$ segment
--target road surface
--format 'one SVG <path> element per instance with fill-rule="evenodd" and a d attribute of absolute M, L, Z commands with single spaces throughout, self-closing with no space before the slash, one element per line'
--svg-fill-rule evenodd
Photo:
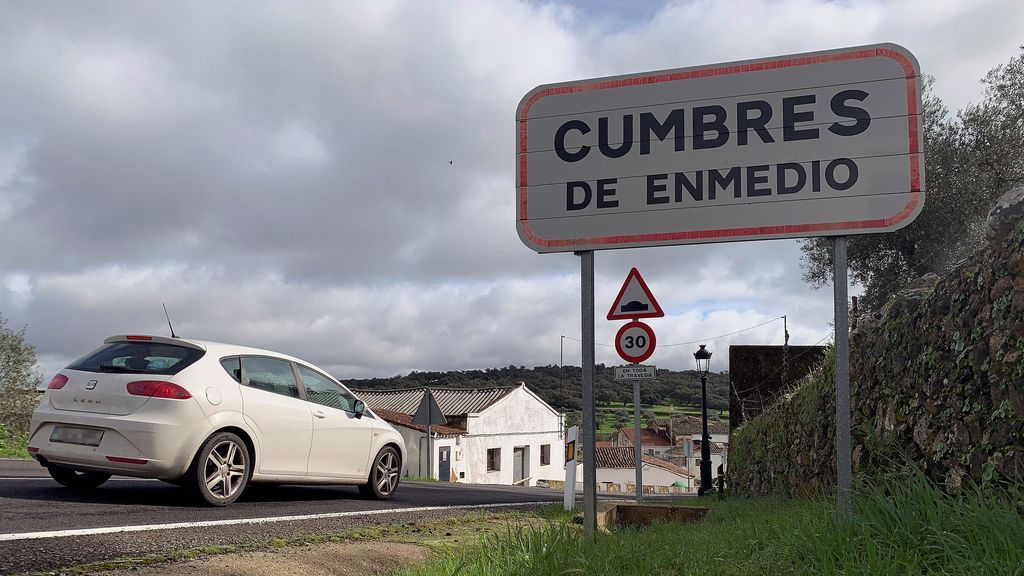
<path fill-rule="evenodd" d="M 248 489 L 238 501 L 225 508 L 200 507 L 184 499 L 179 488 L 159 481 L 116 477 L 94 491 L 78 492 L 57 485 L 36 462 L 0 460 L 0 574 L 51 570 L 86 563 L 217 545 L 234 545 L 356 528 L 434 519 L 474 510 L 530 508 L 538 503 L 562 501 L 560 492 L 547 489 L 415 482 L 402 483 L 392 500 L 381 502 L 362 499 L 355 487 L 293 486 Z"/>

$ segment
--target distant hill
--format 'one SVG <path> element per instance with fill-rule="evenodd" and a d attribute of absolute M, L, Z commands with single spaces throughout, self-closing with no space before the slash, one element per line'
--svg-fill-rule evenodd
<path fill-rule="evenodd" d="M 560 386 L 559 365 L 549 365 L 530 368 L 512 366 L 479 370 L 436 372 L 413 372 L 405 376 L 367 379 L 340 379 L 350 387 L 358 389 L 418 388 L 429 386 L 465 388 L 516 385 L 522 382 L 555 408 L 566 411 L 581 410 L 581 367 L 565 365 Z M 700 406 L 701 390 L 699 373 L 693 370 L 679 371 L 659 369 L 656 380 L 641 385 L 641 403 L 681 406 Z M 615 381 L 613 368 L 598 363 L 595 370 L 596 401 L 599 406 L 617 402 L 632 402 L 632 386 L 628 383 Z M 729 373 L 708 373 L 708 398 L 709 410 L 728 410 Z"/>

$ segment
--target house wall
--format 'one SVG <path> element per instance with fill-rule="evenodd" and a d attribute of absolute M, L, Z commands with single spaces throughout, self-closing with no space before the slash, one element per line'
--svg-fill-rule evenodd
<path fill-rule="evenodd" d="M 692 484 L 689 478 L 661 468 L 644 463 L 642 474 L 642 481 L 645 486 L 670 486 L 677 481 Z M 635 470 L 631 468 L 597 468 L 597 480 L 598 484 L 609 482 L 621 484 L 624 488 L 626 484 L 635 484 Z"/>
<path fill-rule="evenodd" d="M 529 478 L 527 485 L 534 486 L 538 480 L 564 480 L 564 465 L 563 458 L 564 442 L 559 415 L 524 387 L 520 387 L 478 414 L 470 414 L 467 420 L 467 434 L 463 439 L 462 447 L 465 463 L 466 478 L 462 481 L 472 483 L 513 484 L 513 453 L 515 448 L 521 446 L 526 447 L 525 477 Z M 487 449 L 500 448 L 500 470 L 487 472 Z M 542 445 L 550 445 L 550 464 L 542 466 L 540 462 Z"/>

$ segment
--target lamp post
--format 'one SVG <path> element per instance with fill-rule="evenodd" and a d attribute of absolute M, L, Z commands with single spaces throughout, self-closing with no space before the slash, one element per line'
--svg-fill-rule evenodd
<path fill-rule="evenodd" d="M 700 471 L 700 487 L 697 495 L 702 495 L 709 490 L 713 490 L 712 483 L 712 470 L 710 450 L 710 440 L 708 429 L 707 397 L 706 388 L 706 377 L 709 370 L 712 353 L 706 349 L 704 344 L 701 344 L 699 350 L 694 353 L 697 369 L 700 374 L 702 387 L 702 437 Z"/>

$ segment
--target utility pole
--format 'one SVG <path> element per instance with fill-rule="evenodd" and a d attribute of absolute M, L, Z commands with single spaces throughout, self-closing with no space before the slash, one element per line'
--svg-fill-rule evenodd
<path fill-rule="evenodd" d="M 563 376 L 564 366 L 564 342 L 565 336 L 561 334 L 560 341 L 560 348 L 559 393 L 559 408 L 564 410 Z"/>
<path fill-rule="evenodd" d="M 788 349 L 789 337 L 787 316 L 783 315 L 784 325 L 784 340 L 783 355 L 782 378 L 782 387 L 779 391 L 784 394 L 788 386 L 789 350 Z"/>

